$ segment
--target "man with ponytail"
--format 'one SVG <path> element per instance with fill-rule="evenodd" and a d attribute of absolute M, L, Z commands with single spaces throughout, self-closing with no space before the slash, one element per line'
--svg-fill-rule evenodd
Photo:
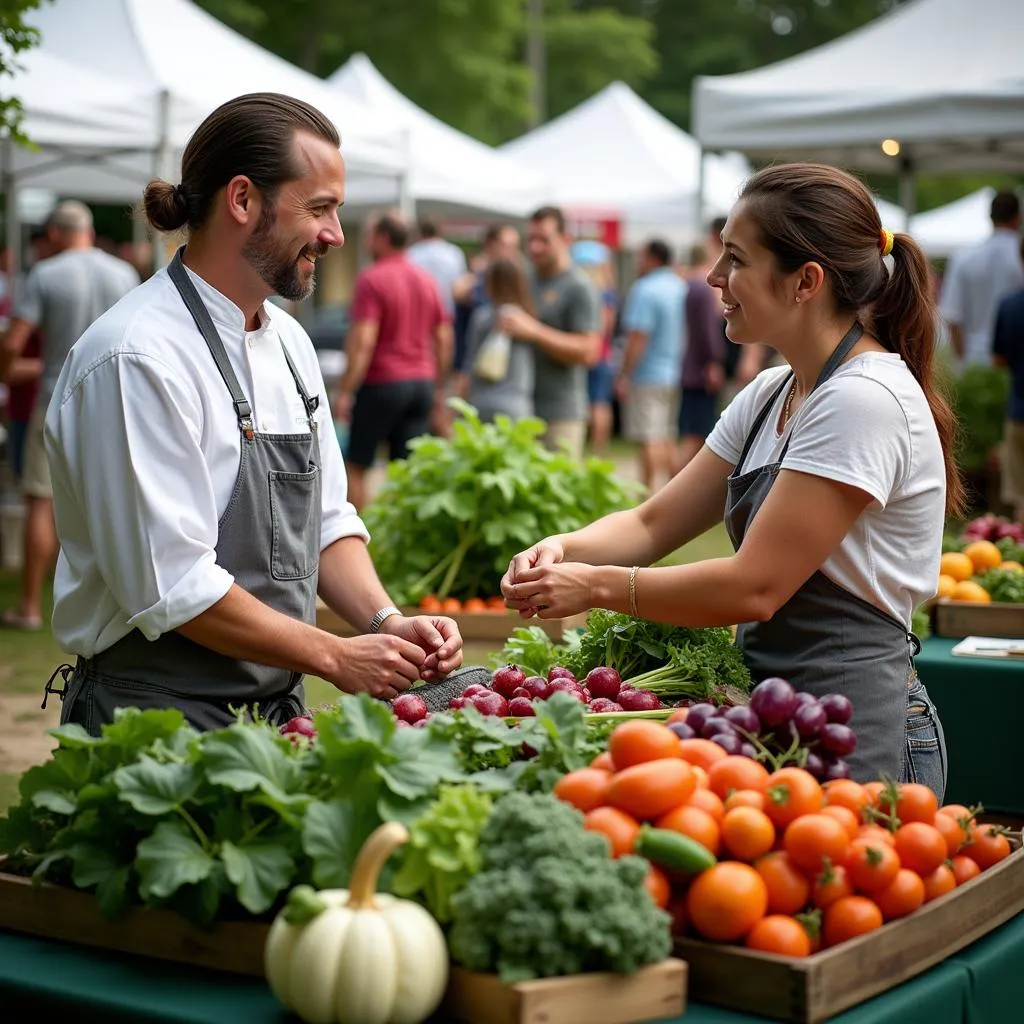
<path fill-rule="evenodd" d="M 594 606 L 692 627 L 739 624 L 737 640 L 755 680 L 780 675 L 810 694 L 843 693 L 853 702 L 857 746 L 847 765 L 861 782 L 886 776 L 923 782 L 942 797 L 946 771 L 944 743 L 937 713 L 912 666 L 918 643 L 909 628 L 915 607 L 935 592 L 945 513 L 960 510 L 963 492 L 952 455 L 953 415 L 932 377 L 935 321 L 924 257 L 911 238 L 884 228 L 871 195 L 859 180 L 831 166 L 800 164 L 766 168 L 749 179 L 721 234 L 725 250 L 707 278 L 722 294 L 729 338 L 740 345 L 769 344 L 785 364 L 764 371 L 729 405 L 697 456 L 663 490 L 635 509 L 611 515 L 571 534 L 546 538 L 513 559 L 501 585 L 507 602 L 525 615 L 562 616 Z M 647 568 L 720 521 L 723 508 L 735 555 L 687 565 Z"/>
<path fill-rule="evenodd" d="M 392 698 L 418 678 L 438 678 L 461 664 L 461 638 L 452 619 L 402 616 L 387 597 L 367 553 L 365 528 L 348 499 L 346 475 L 314 349 L 298 322 L 267 298 L 304 299 L 313 291 L 317 259 L 344 241 L 337 211 L 344 200 L 345 174 L 336 128 L 320 111 L 292 97 L 260 92 L 228 101 L 202 122 L 184 150 L 180 184 L 153 180 L 144 195 L 146 215 L 157 232 L 185 232 L 186 241 L 168 266 L 123 299 L 81 337 L 64 366 L 45 425 L 61 551 L 55 581 L 54 631 L 62 647 L 78 659 L 64 670 L 62 721 L 75 721 L 95 735 L 119 706 L 176 707 L 200 730 L 225 726 L 245 709 L 277 724 L 305 712 L 302 675 L 314 672 L 342 690 Z M 363 635 L 341 639 L 314 626 L 317 594 L 342 617 L 364 628 Z"/>

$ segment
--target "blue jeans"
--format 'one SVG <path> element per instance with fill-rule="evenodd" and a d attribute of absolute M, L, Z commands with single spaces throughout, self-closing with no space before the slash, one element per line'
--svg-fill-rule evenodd
<path fill-rule="evenodd" d="M 943 801 L 948 773 L 947 754 L 943 731 L 937 711 L 915 669 L 911 671 L 906 730 L 906 748 L 900 781 L 924 784 L 934 791 L 941 805 Z"/>

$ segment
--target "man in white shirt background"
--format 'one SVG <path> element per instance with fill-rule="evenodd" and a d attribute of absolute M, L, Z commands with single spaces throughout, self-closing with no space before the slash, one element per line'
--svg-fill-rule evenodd
<path fill-rule="evenodd" d="M 345 241 L 337 214 L 344 197 L 345 175 L 336 128 L 319 111 L 291 97 L 262 93 L 235 98 L 213 112 L 194 133 L 183 155 L 181 184 L 153 181 L 144 193 L 147 218 L 159 232 L 189 231 L 187 245 L 171 262 L 102 317 L 78 342 L 64 366 L 45 424 L 61 550 L 55 580 L 54 632 L 63 649 L 79 657 L 73 673 L 66 674 L 61 721 L 76 721 L 95 734 L 117 706 L 178 707 L 198 729 L 228 725 L 240 704 L 277 723 L 303 711 L 302 674 L 313 673 L 346 690 L 390 699 L 418 678 L 439 679 L 460 665 L 462 640 L 452 619 L 402 615 L 392 606 L 368 556 L 366 529 L 348 500 L 345 471 L 314 349 L 304 330 L 268 297 L 300 301 L 312 293 L 317 258 Z M 330 608 L 367 632 L 342 639 L 314 626 L 317 593 Z"/>
<path fill-rule="evenodd" d="M 1019 198 L 1012 192 L 998 192 L 991 203 L 992 234 L 984 241 L 960 254 L 952 260 L 944 278 L 940 302 L 940 311 L 948 326 L 950 345 L 959 364 L 964 367 L 974 364 L 991 365 L 994 327 L 999 304 L 1004 298 L 1024 285 L 1024 268 L 1020 248 L 1021 211 Z"/>
<path fill-rule="evenodd" d="M 450 317 L 454 316 L 454 286 L 467 272 L 467 262 L 463 249 L 440 236 L 436 223 L 428 220 L 419 220 L 418 225 L 419 239 L 407 249 L 406 256 L 409 261 L 427 271 L 437 284 L 443 306 Z"/>

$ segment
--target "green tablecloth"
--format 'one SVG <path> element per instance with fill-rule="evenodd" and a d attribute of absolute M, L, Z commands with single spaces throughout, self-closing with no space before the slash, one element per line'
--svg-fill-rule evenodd
<path fill-rule="evenodd" d="M 6 1024 L 33 1023 L 50 1011 L 78 1024 L 137 1022 L 152 1024 L 286 1024 L 291 1018 L 279 1007 L 263 981 L 118 955 L 0 932 L 0 1019 Z M 1021 998 L 1018 974 L 1024 961 L 1024 915 L 1020 915 L 999 930 L 940 965 L 897 988 L 832 1019 L 835 1024 L 995 1024 L 1016 1019 Z M 758 1018 L 692 1003 L 681 1024 L 750 1024 Z"/>
<path fill-rule="evenodd" d="M 1020 744 L 1024 719 L 1024 661 L 955 657 L 950 652 L 959 640 L 932 637 L 923 641 L 921 654 L 916 658 L 917 670 L 939 712 L 945 735 L 949 761 L 949 770 L 946 801 L 970 805 L 981 802 L 986 810 L 1024 816 L 1024 773 L 1010 768 L 1010 755 Z"/>

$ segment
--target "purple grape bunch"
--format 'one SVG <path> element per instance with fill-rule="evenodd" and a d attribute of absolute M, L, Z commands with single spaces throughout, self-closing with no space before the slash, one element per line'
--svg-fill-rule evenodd
<path fill-rule="evenodd" d="M 753 757 L 764 754 L 763 760 L 781 766 L 793 764 L 803 766 L 820 781 L 849 777 L 850 769 L 845 759 L 856 749 L 857 738 L 849 724 L 853 711 L 852 703 L 842 694 L 827 694 L 819 698 L 804 692 L 798 693 L 786 679 L 775 677 L 764 680 L 753 689 L 748 705 L 724 708 L 708 703 L 698 703 L 690 707 L 685 721 L 670 726 L 682 739 L 703 738 L 713 741 L 729 753 Z"/>

